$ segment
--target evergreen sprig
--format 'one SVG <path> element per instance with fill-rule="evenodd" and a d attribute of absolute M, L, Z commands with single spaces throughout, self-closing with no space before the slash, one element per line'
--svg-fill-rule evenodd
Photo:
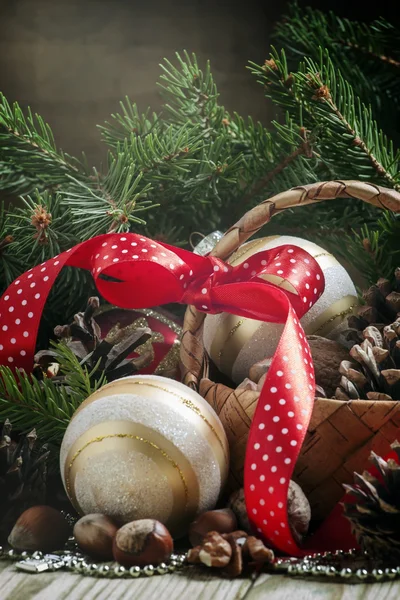
<path fill-rule="evenodd" d="M 8 168 L 10 177 L 0 178 L 0 189 L 14 192 L 19 179 L 22 193 L 33 191 L 35 187 L 45 188 L 55 186 L 67 182 L 70 175 L 78 175 L 82 170 L 82 165 L 75 159 L 57 149 L 51 129 L 40 115 L 33 115 L 29 108 L 26 116 L 16 101 L 11 107 L 4 95 L 0 93 L 0 160 L 3 169 Z"/>
<path fill-rule="evenodd" d="M 320 55 L 318 63 L 308 57 L 299 65 L 297 71 L 289 72 L 285 51 L 278 52 L 273 48 L 270 59 L 262 66 L 252 64 L 251 69 L 265 89 L 266 96 L 285 109 L 291 117 L 312 132 L 315 138 L 315 145 L 321 158 L 334 177 L 344 179 L 351 178 L 372 181 L 391 187 L 400 188 L 399 181 L 400 152 L 394 150 L 392 142 L 382 132 L 373 117 L 371 109 L 363 104 L 356 98 L 350 83 L 344 79 L 339 69 L 333 64 L 328 52 L 320 47 Z"/>
<path fill-rule="evenodd" d="M 18 370 L 14 371 L 6 366 L 0 365 L 0 422 L 9 417 L 16 429 L 23 433 L 35 428 L 39 437 L 49 443 L 60 445 L 66 429 L 74 412 L 88 396 L 106 382 L 104 376 L 93 382 L 92 375 L 85 367 L 81 365 L 72 352 L 65 344 L 60 343 L 54 346 L 56 357 L 60 364 L 60 370 L 65 377 L 65 385 L 56 384 L 51 379 L 37 380 L 34 376 Z"/>
<path fill-rule="evenodd" d="M 306 56 L 318 62 L 319 56 L 319 49 L 322 45 L 328 52 L 333 62 L 340 70 L 344 78 L 352 84 L 354 91 L 364 104 L 372 106 L 374 113 L 379 120 L 382 128 L 393 137 L 393 123 L 399 124 L 400 70 L 400 52 L 397 28 L 381 18 L 369 24 L 338 17 L 333 12 L 327 13 L 309 8 L 300 7 L 296 2 L 290 6 L 288 15 L 277 24 L 274 34 L 275 43 L 286 49 L 290 70 L 296 69 L 299 62 Z"/>

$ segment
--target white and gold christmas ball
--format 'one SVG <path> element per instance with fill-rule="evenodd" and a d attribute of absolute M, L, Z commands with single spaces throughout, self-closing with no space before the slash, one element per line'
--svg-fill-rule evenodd
<path fill-rule="evenodd" d="M 301 321 L 307 335 L 318 335 L 334 339 L 347 325 L 347 318 L 357 308 L 357 294 L 353 282 L 345 269 L 334 256 L 316 244 L 300 238 L 289 236 L 272 236 L 258 239 L 242 245 L 230 258 L 229 263 L 235 266 L 243 262 L 250 256 L 258 252 L 288 244 L 299 246 L 311 254 L 322 268 L 325 279 L 325 290 L 317 302 L 303 317 Z M 209 355 L 220 371 L 239 384 L 249 375 L 249 370 L 253 364 L 263 359 L 273 356 L 283 331 L 284 324 L 266 323 L 225 313 L 214 315 L 206 315 L 203 337 L 205 348 Z M 294 291 L 288 283 L 278 276 L 263 275 L 264 278 L 280 286 Z"/>
<path fill-rule="evenodd" d="M 152 518 L 163 522 L 175 537 L 183 536 L 196 515 L 214 507 L 227 477 L 229 461 L 228 443 L 223 426 L 215 412 L 201 396 L 183 384 L 167 378 L 151 375 L 138 375 L 117 380 L 102 387 L 88 398 L 75 413 L 65 433 L 60 452 L 61 472 L 66 492 L 79 514 L 103 513 L 123 523 L 138 519 Z"/>

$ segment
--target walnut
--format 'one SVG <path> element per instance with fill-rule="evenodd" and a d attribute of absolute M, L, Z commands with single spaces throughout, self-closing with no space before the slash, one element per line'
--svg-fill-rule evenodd
<path fill-rule="evenodd" d="M 328 398 L 334 397 L 335 391 L 339 385 L 341 377 L 339 370 L 340 363 L 344 360 L 349 360 L 349 355 L 348 350 L 336 342 L 319 336 L 312 335 L 307 338 L 309 342 L 315 371 L 316 384 L 323 388 Z"/>
<path fill-rule="evenodd" d="M 222 570 L 222 574 L 228 577 L 232 578 L 236 577 L 242 573 L 243 567 L 242 546 L 238 543 L 238 539 L 232 534 L 225 534 L 224 536 L 227 542 L 230 544 L 232 552 L 231 559 L 227 566 Z"/>
<path fill-rule="evenodd" d="M 209 532 L 203 540 L 199 554 L 200 562 L 209 567 L 223 567 L 229 564 L 232 554 L 232 548 L 228 541 L 223 538 L 218 532 Z"/>
<path fill-rule="evenodd" d="M 252 536 L 249 537 L 246 532 L 238 530 L 234 532 L 220 535 L 216 532 L 209 532 L 203 540 L 202 544 L 188 551 L 187 558 L 188 562 L 192 564 L 203 564 L 209 567 L 219 567 L 221 574 L 232 578 L 241 574 L 245 566 L 257 563 L 258 565 L 272 562 L 274 559 L 274 553 L 264 545 L 262 541 Z"/>
<path fill-rule="evenodd" d="M 199 564 L 201 563 L 199 555 L 201 548 L 201 546 L 197 546 L 195 547 L 190 549 L 187 554 L 187 561 L 191 564 Z"/>
<path fill-rule="evenodd" d="M 233 511 L 236 516 L 238 523 L 239 527 L 248 533 L 252 530 L 251 529 L 247 514 L 244 495 L 244 489 L 240 488 L 231 495 L 228 502 L 228 507 Z"/>
<path fill-rule="evenodd" d="M 298 484 L 291 480 L 289 485 L 288 494 L 288 518 L 292 533 L 296 540 L 300 542 L 303 536 L 307 533 L 311 517 L 311 508 L 306 496 Z M 248 518 L 246 508 L 243 488 L 240 488 L 230 496 L 228 505 L 235 514 L 239 525 L 245 530 L 244 535 L 251 532 L 251 527 Z"/>
<path fill-rule="evenodd" d="M 243 555 L 249 555 L 256 563 L 271 563 L 274 559 L 274 555 L 273 551 L 265 546 L 261 540 L 253 536 L 248 536 L 243 546 Z"/>
<path fill-rule="evenodd" d="M 307 534 L 311 517 L 311 508 L 308 500 L 301 488 L 298 484 L 291 480 L 289 485 L 287 502 L 288 518 L 292 534 L 298 543 L 301 543 L 303 537 Z"/>

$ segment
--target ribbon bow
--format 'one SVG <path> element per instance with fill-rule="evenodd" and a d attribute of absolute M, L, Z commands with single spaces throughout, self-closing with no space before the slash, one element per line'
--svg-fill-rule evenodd
<path fill-rule="evenodd" d="M 26 272 L 11 284 L 0 300 L 0 364 L 31 371 L 37 334 L 46 299 L 61 269 L 66 265 L 90 270 L 101 295 L 109 302 L 123 308 L 140 308 L 175 302 L 194 305 L 198 310 L 209 313 L 228 312 L 244 317 L 270 322 L 286 323 L 262 389 L 249 434 L 245 464 L 245 493 L 247 510 L 253 526 L 281 551 L 291 554 L 302 554 L 291 534 L 287 513 L 288 486 L 305 436 L 312 411 L 314 398 L 314 374 L 310 349 L 299 320 L 320 297 L 324 288 L 324 274 L 315 259 L 300 247 L 288 245 L 257 253 L 238 266 L 233 267 L 214 257 L 205 257 L 133 234 L 106 234 L 86 241 Z M 289 291 L 262 279 L 263 275 L 279 276 L 290 284 L 294 291 Z"/>

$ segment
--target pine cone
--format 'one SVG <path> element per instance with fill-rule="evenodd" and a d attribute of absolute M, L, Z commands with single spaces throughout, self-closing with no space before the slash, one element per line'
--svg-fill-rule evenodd
<path fill-rule="evenodd" d="M 335 397 L 342 400 L 357 399 L 382 400 L 400 399 L 400 319 L 390 325 L 384 326 L 382 332 L 376 327 L 372 325 L 366 327 L 362 333 L 364 340 L 360 345 L 356 344 L 350 349 L 350 356 L 355 362 L 345 360 L 340 363 L 339 371 L 342 376 L 340 384 L 335 393 Z"/>
<path fill-rule="evenodd" d="M 372 452 L 370 458 L 378 475 L 375 476 L 366 471 L 361 475 L 354 473 L 354 485 L 344 485 L 348 494 L 344 503 L 344 514 L 350 520 L 353 532 L 362 548 L 373 558 L 377 560 L 383 560 L 398 564 L 400 560 L 400 464 L 391 458 L 387 461 Z M 400 461 L 400 446 L 397 442 L 391 446 Z"/>
<path fill-rule="evenodd" d="M 400 313 L 400 266 L 395 270 L 393 283 L 388 280 L 381 278 L 378 282 L 363 293 L 364 304 L 358 308 L 358 315 L 353 315 L 349 317 L 348 322 L 350 328 L 360 331 L 364 330 L 369 325 L 373 325 L 380 329 L 396 320 Z"/>
<path fill-rule="evenodd" d="M 2 428 L 0 440 L 0 543 L 4 543 L 19 516 L 27 509 L 35 505 L 45 504 L 46 496 L 47 464 L 50 453 L 45 445 L 39 448 L 36 447 L 37 436 L 35 429 L 26 435 L 21 437 L 18 443 L 10 438 L 12 427 L 8 418 Z"/>
<path fill-rule="evenodd" d="M 104 373 L 108 382 L 134 374 L 148 365 L 153 359 L 152 347 L 146 348 L 145 344 L 152 338 L 152 332 L 145 321 L 140 323 L 136 321 L 122 328 L 118 324 L 109 331 L 104 339 L 101 338 L 101 331 L 96 319 L 96 312 L 100 305 L 98 297 L 91 297 L 88 302 L 85 312 L 77 313 L 70 324 L 56 327 L 54 332 L 57 337 L 64 340 L 66 344 L 73 352 L 80 362 L 84 363 L 92 373 L 93 379 L 99 379 Z M 35 356 L 35 366 L 33 372 L 39 380 L 45 377 L 52 377 L 55 383 L 63 383 L 64 378 L 58 374 L 59 366 L 57 362 L 55 351 L 49 349 L 40 351 Z M 126 358 L 140 347 L 144 347 L 144 351 L 137 358 Z"/>

